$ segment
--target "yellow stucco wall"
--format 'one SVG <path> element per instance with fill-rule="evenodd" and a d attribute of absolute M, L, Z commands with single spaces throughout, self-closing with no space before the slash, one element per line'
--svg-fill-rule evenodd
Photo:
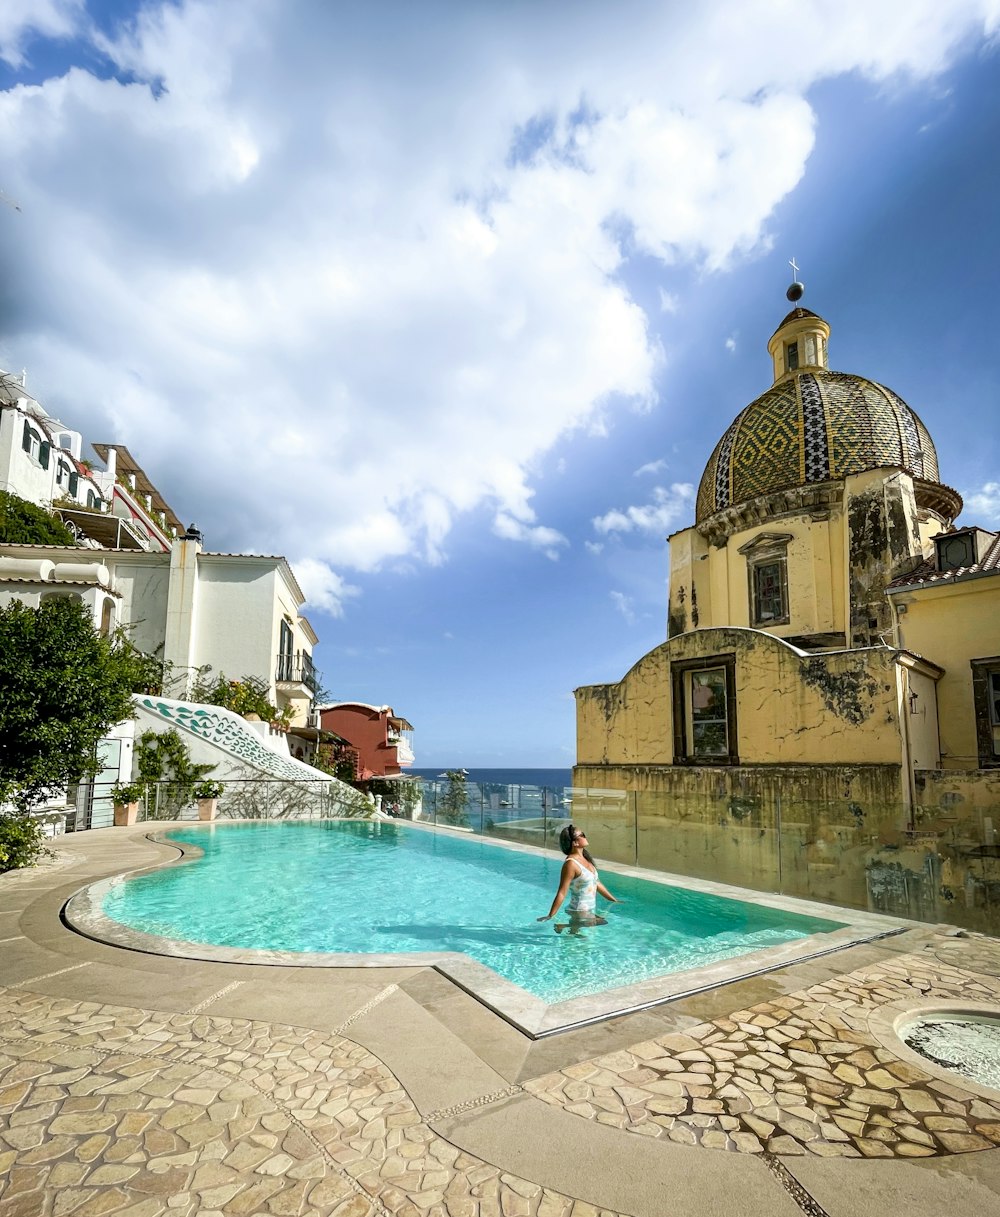
<path fill-rule="evenodd" d="M 746 629 L 713 629 L 681 634 L 649 652 L 617 684 L 589 686 L 577 690 L 577 764 L 668 765 L 674 761 L 671 662 L 725 654 L 736 656 L 737 743 L 739 759 L 744 763 L 835 764 L 848 760 L 857 764 L 900 764 L 897 675 L 893 652 L 882 648 L 804 656 L 764 632 Z"/>
<path fill-rule="evenodd" d="M 670 537 L 670 583 L 668 636 L 700 628 L 753 626 L 749 569 L 754 560 L 753 544 L 766 542 L 769 536 L 788 538 L 785 547 L 789 621 L 760 626 L 776 636 L 792 639 L 816 635 L 841 635 L 840 645 L 873 645 L 889 626 L 885 590 L 890 580 L 920 560 L 941 523 L 929 517 L 920 523 L 911 477 L 902 472 L 875 468 L 826 486 L 824 501 L 830 506 L 780 510 L 745 528 L 725 535 L 720 543 L 710 544 L 696 526 Z"/>
<path fill-rule="evenodd" d="M 834 511 L 824 518 L 814 518 L 808 513 L 791 515 L 734 534 L 723 547 L 710 546 L 694 527 L 670 537 L 670 620 L 677 625 L 673 632 L 727 626 L 750 627 L 750 588 L 747 557 L 739 548 L 769 534 L 791 534 L 786 552 L 790 622 L 767 629 L 777 637 L 791 637 L 804 634 L 841 632 L 845 630 L 844 559 L 844 528 L 842 511 Z"/>
<path fill-rule="evenodd" d="M 937 709 L 940 726 L 941 764 L 943 768 L 965 770 L 979 765 L 970 660 L 996 658 L 1000 653 L 1000 577 L 988 577 L 951 584 L 933 585 L 895 594 L 892 598 L 899 614 L 899 638 L 902 645 L 945 669 L 937 688 Z"/>

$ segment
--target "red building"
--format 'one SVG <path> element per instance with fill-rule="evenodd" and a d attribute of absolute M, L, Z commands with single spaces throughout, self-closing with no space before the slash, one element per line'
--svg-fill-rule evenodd
<path fill-rule="evenodd" d="M 411 765 L 414 759 L 411 743 L 412 725 L 405 719 L 395 715 L 391 707 L 352 702 L 342 702 L 319 708 L 322 730 L 333 732 L 348 742 L 357 753 L 357 780 L 364 781 L 374 778 L 398 776 L 402 771 L 402 766 Z"/>

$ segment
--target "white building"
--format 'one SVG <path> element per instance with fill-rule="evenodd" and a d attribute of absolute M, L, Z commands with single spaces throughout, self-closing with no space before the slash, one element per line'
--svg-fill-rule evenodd
<path fill-rule="evenodd" d="M 293 729 L 302 728 L 295 753 L 306 757 L 317 732 L 309 710 L 318 685 L 311 655 L 318 638 L 301 610 L 305 597 L 284 557 L 205 552 L 197 528 L 185 528 L 124 445 L 93 444 L 104 470 L 81 457 L 83 437 L 47 413 L 25 390 L 24 378 L 0 373 L 0 488 L 54 512 L 76 537 L 77 545 L 0 544 L 0 607 L 15 598 L 34 606 L 51 595 L 75 596 L 85 604 L 96 626 L 105 634 L 122 625 L 138 649 L 164 661 L 164 695 L 172 705 L 184 705 L 196 677 L 258 678 L 278 711 L 288 710 Z M 234 740 L 232 766 L 249 766 L 269 779 L 328 780 L 326 775 L 292 758 L 285 734 L 264 723 L 241 723 L 239 730 L 230 723 L 211 742 L 195 731 L 187 741 L 199 755 L 208 749 L 223 778 L 232 768 L 217 756 L 224 737 Z M 106 778 L 129 777 L 133 722 L 112 733 L 101 752 Z M 162 721 L 163 698 L 153 706 L 136 705 L 142 722 L 158 731 L 173 726 L 186 731 L 184 715 L 175 724 Z M 263 742 L 265 751 L 247 742 L 252 736 Z"/>
<path fill-rule="evenodd" d="M 304 724 L 317 683 L 311 655 L 318 638 L 301 610 L 305 599 L 284 557 L 203 552 L 200 536 L 189 533 L 174 540 L 168 550 L 86 549 L 45 545 L 0 545 L 0 605 L 15 597 L 35 607 L 46 595 L 76 595 L 89 607 L 95 623 L 104 633 L 124 624 L 138 650 L 164 658 L 167 695 L 186 698 L 199 668 L 234 679 L 255 675 L 266 683 L 269 698 L 279 710 L 290 708 L 293 724 Z"/>
<path fill-rule="evenodd" d="M 168 672 L 167 692 L 181 699 L 189 694 L 192 675 L 207 667 L 234 680 L 250 675 L 265 681 L 272 704 L 292 711 L 292 723 L 303 724 L 317 684 L 311 655 L 318 638 L 300 610 L 305 599 L 285 558 L 204 552 L 197 528 L 185 529 L 125 445 L 98 443 L 92 446 L 105 467 L 100 470 L 82 457 L 83 436 L 52 416 L 25 390 L 25 377 L 0 372 L 0 488 L 55 512 L 77 539 L 78 547 L 0 545 L 0 604 L 14 597 L 35 605 L 47 594 L 75 594 L 91 609 L 96 626 L 107 632 L 122 624 L 139 650 L 162 657 Z"/>
<path fill-rule="evenodd" d="M 49 414 L 25 389 L 24 379 L 0 371 L 0 488 L 56 513 L 83 546 L 166 551 L 183 526 L 123 445 L 93 444 L 93 449 L 105 466 L 102 470 L 82 456 L 83 436 Z"/>

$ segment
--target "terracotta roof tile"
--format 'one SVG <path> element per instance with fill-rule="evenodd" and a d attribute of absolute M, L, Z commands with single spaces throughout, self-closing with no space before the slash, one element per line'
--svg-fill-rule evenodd
<path fill-rule="evenodd" d="M 1000 572 L 1000 533 L 998 533 L 981 561 L 968 566 L 940 571 L 932 560 L 925 560 L 913 571 L 889 582 L 889 589 L 915 585 L 954 582 L 973 577 L 979 577 Z"/>

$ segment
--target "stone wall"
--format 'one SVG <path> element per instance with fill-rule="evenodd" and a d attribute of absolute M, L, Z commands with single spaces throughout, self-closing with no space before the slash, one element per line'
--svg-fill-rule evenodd
<path fill-rule="evenodd" d="M 899 765 L 773 765 L 722 767 L 578 765 L 574 770 L 572 818 L 586 828 L 594 856 L 667 872 L 931 922 L 948 922 L 989 933 L 1000 933 L 1000 853 L 993 834 L 1000 825 L 1000 773 L 918 773 L 917 800 L 912 828 L 900 798 Z"/>

